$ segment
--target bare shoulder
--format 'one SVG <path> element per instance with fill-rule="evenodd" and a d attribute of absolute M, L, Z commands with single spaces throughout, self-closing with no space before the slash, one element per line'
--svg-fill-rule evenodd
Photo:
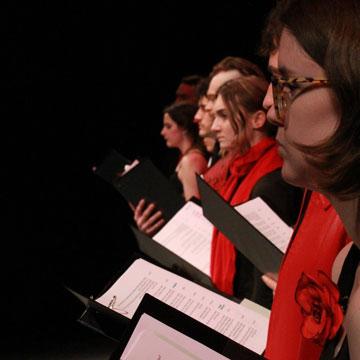
<path fill-rule="evenodd" d="M 181 164 L 182 166 L 186 166 L 191 168 L 195 168 L 197 169 L 202 168 L 205 172 L 205 170 L 207 166 L 207 160 L 203 154 L 199 151 L 193 151 L 183 156 L 181 160 Z"/>

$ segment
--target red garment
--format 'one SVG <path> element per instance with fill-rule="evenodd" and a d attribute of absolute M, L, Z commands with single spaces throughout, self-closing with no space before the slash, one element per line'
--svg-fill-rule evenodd
<path fill-rule="evenodd" d="M 278 154 L 275 140 L 271 138 L 266 138 L 254 146 L 244 155 L 235 157 L 228 167 L 227 176 L 221 167 L 220 178 L 215 182 L 210 183 L 222 196 L 225 200 L 229 201 L 231 205 L 237 205 L 249 200 L 252 191 L 257 182 L 265 175 L 281 167 L 282 161 Z M 234 247 L 230 241 L 221 233 L 215 228 L 212 240 L 211 263 L 211 278 L 216 287 L 229 295 L 233 295 L 233 285 L 236 268 L 235 264 L 236 260 L 236 252 Z"/>
<path fill-rule="evenodd" d="M 340 219 L 328 200 L 322 195 L 318 193 L 313 193 L 301 223 L 295 227 L 297 231 L 291 241 L 282 263 L 272 308 L 271 313 L 265 358 L 272 360 L 304 360 L 311 360 L 319 358 L 322 348 L 311 341 L 304 339 L 300 331 L 303 320 L 299 306 L 295 301 L 295 289 L 302 272 L 310 273 L 314 271 L 321 270 L 331 277 L 331 270 L 335 257 L 346 244 L 351 241 L 346 232 Z"/>
<path fill-rule="evenodd" d="M 228 175 L 229 166 L 231 162 L 231 158 L 228 157 L 230 156 L 225 156 L 216 161 L 216 163 L 207 170 L 204 175 L 204 179 L 213 189 L 217 190 L 221 188 L 226 179 L 227 173 Z"/>

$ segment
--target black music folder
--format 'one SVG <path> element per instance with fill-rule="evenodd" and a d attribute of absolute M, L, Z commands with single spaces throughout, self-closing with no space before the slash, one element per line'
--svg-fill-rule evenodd
<path fill-rule="evenodd" d="M 140 200 L 144 198 L 147 203 L 155 203 L 157 208 L 162 211 L 164 220 L 167 221 L 186 203 L 181 194 L 179 194 L 170 182 L 152 162 L 150 159 L 146 158 L 140 160 L 138 164 L 125 173 L 124 168 L 130 161 L 113 150 L 105 159 L 101 165 L 94 170 L 94 172 L 108 182 L 112 184 L 115 188 L 127 201 L 136 206 Z"/>
<path fill-rule="evenodd" d="M 79 323 L 113 340 L 119 340 L 130 323 L 130 319 L 123 315 L 113 310 L 110 301 L 106 306 L 98 302 L 97 299 L 107 292 L 112 285 L 125 273 L 132 263 L 138 259 L 143 259 L 155 265 L 170 271 L 174 274 L 178 275 L 196 283 L 210 290 L 234 301 L 239 302 L 240 300 L 223 294 L 213 287 L 211 280 L 208 276 L 149 237 L 135 228 L 132 228 L 137 239 L 140 252 L 135 252 L 127 262 L 121 268 L 107 283 L 103 288 L 98 295 L 89 297 L 83 295 L 73 289 L 65 286 L 66 289 L 86 307 L 78 319 Z"/>
<path fill-rule="evenodd" d="M 67 288 L 77 298 L 85 305 L 86 309 L 78 321 L 84 325 L 96 331 L 117 341 L 122 339 L 127 328 L 134 317 L 143 298 L 148 293 L 172 307 L 182 312 L 181 318 L 186 314 L 204 325 L 199 325 L 201 329 L 210 328 L 216 329 L 222 333 L 226 333 L 239 343 L 246 344 L 254 351 L 262 352 L 265 346 L 267 326 L 269 315 L 268 310 L 245 299 L 240 303 L 202 285 L 189 280 L 147 260 L 141 255 L 135 253 L 128 265 L 123 267 L 120 274 L 116 274 L 103 292 L 95 298 L 87 298 Z M 159 320 L 166 322 L 177 318 L 167 308 Z M 181 326 L 183 321 L 173 320 Z M 205 332 L 210 330 L 200 330 Z M 230 340 L 226 338 L 226 343 Z"/>
<path fill-rule="evenodd" d="M 124 170 L 125 165 L 131 164 L 131 161 L 122 155 L 117 152 L 116 150 L 112 149 L 108 155 L 104 159 L 100 165 L 93 168 L 94 173 L 104 179 L 107 183 L 113 184 L 114 181 Z"/>
<path fill-rule="evenodd" d="M 78 322 L 87 327 L 103 335 L 104 336 L 117 341 L 121 338 L 124 332 L 130 324 L 130 320 L 124 316 L 118 313 L 111 310 L 110 308 L 103 305 L 91 298 L 86 297 L 71 289 L 67 287 L 65 288 L 85 305 L 85 310 L 78 319 Z"/>
<path fill-rule="evenodd" d="M 200 352 L 204 347 L 211 349 L 207 358 L 216 359 L 221 355 L 229 359 L 239 359 L 250 360 L 263 359 L 261 356 L 212 329 L 174 308 L 160 301 L 149 294 L 145 294 L 137 310 L 134 315 L 128 328 L 121 339 L 116 358 L 123 359 L 122 355 L 126 349 L 128 355 L 136 353 L 141 356 L 144 355 L 144 351 L 150 351 L 148 346 L 149 340 L 155 339 L 151 344 L 151 350 L 155 350 L 157 354 L 162 354 L 163 351 L 170 351 L 174 350 L 177 355 L 182 352 L 185 359 L 196 358 L 196 351 L 201 347 Z"/>
<path fill-rule="evenodd" d="M 134 234 L 140 251 L 161 265 L 177 274 L 189 279 L 206 287 L 212 290 L 215 290 L 210 277 L 179 256 L 174 253 L 147 235 L 136 228 L 131 226 L 131 228 Z"/>
<path fill-rule="evenodd" d="M 274 272 L 278 272 L 284 254 L 271 242 L 239 213 L 231 206 L 215 191 L 199 176 L 197 176 L 197 181 L 201 197 L 201 200 L 204 216 L 220 231 L 232 242 L 238 251 L 239 251 L 247 258 L 263 273 Z"/>

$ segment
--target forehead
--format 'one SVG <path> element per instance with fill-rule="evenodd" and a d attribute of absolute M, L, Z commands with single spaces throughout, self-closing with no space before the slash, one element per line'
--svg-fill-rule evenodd
<path fill-rule="evenodd" d="M 228 81 L 236 78 L 240 76 L 240 73 L 236 70 L 230 70 L 228 71 L 224 71 L 217 74 L 211 79 L 208 90 L 208 94 L 215 94 L 222 85 Z"/>
<path fill-rule="evenodd" d="M 325 72 L 305 51 L 294 36 L 286 29 L 284 29 L 281 36 L 279 45 L 278 56 L 278 64 L 279 70 L 284 76 L 289 77 L 325 77 Z"/>
<path fill-rule="evenodd" d="M 174 123 L 175 125 L 175 122 L 168 113 L 165 113 L 163 117 L 163 121 L 167 123 Z"/>
<path fill-rule="evenodd" d="M 206 96 L 202 96 L 199 100 L 199 106 L 204 105 L 206 105 L 208 101 Z"/>
<path fill-rule="evenodd" d="M 222 109 L 226 108 L 225 107 L 225 106 L 222 96 L 217 96 L 216 101 L 215 99 L 213 110 L 216 111 Z"/>
<path fill-rule="evenodd" d="M 278 63 L 279 51 L 277 50 L 273 52 L 269 55 L 268 66 L 270 71 L 277 70 L 278 68 Z"/>

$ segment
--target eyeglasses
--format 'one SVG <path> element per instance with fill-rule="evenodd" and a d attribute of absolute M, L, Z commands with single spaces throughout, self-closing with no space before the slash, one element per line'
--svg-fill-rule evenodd
<path fill-rule="evenodd" d="M 271 82 L 273 89 L 273 93 L 274 103 L 277 121 L 279 125 L 284 123 L 287 110 L 291 104 L 298 96 L 306 91 L 319 87 L 328 86 L 329 80 L 320 78 L 300 77 L 288 78 L 271 76 Z"/>

